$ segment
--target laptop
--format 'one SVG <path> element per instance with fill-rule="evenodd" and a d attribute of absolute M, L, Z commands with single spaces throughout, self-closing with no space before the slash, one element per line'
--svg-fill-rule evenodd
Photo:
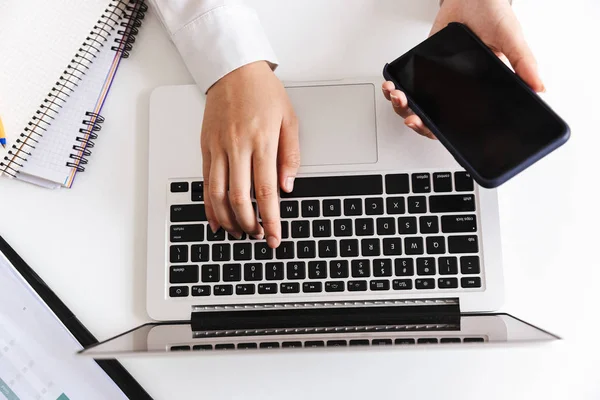
<path fill-rule="evenodd" d="M 285 85 L 300 121 L 301 166 L 292 194 L 281 193 L 282 243 L 276 251 L 247 235 L 238 241 L 222 230 L 214 234 L 207 225 L 204 207 L 200 133 L 205 99 L 195 86 L 158 87 L 150 97 L 150 115 L 147 274 L 147 312 L 154 321 L 82 352 L 98 358 L 135 353 L 153 354 L 195 350 L 304 348 L 416 344 L 468 344 L 557 339 L 553 335 L 506 314 L 493 313 L 504 301 L 497 191 L 480 188 L 438 142 L 426 139 L 407 129 L 380 92 L 381 78 L 332 81 L 289 83 Z"/>

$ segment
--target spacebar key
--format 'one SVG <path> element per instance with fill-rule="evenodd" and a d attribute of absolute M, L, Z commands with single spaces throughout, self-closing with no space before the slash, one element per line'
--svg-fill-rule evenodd
<path fill-rule="evenodd" d="M 316 197 L 360 196 L 365 195 L 379 195 L 383 194 L 383 180 L 381 175 L 357 175 L 355 176 L 340 176 L 318 177 L 299 177 L 295 179 L 293 192 L 289 193 L 281 192 L 281 198 L 287 198 Z"/>
<path fill-rule="evenodd" d="M 190 222 L 205 221 L 207 220 L 205 210 L 204 204 L 193 204 L 189 205 L 172 205 L 170 208 L 170 214 L 171 222 Z"/>

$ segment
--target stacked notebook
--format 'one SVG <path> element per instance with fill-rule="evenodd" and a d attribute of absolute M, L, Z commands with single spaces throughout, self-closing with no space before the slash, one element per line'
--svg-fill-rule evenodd
<path fill-rule="evenodd" d="M 0 147 L 0 173 L 48 188 L 71 187 L 77 173 L 85 170 L 104 121 L 101 112 L 121 60 L 128 57 L 147 8 L 143 0 L 2 0 L 0 4 L 0 116 L 4 123 L 8 145 L 3 155 Z"/>

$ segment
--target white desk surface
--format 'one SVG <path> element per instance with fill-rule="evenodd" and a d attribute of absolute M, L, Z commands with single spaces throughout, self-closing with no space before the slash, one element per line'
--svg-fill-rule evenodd
<path fill-rule="evenodd" d="M 500 189 L 501 222 L 505 264 L 506 298 L 504 310 L 562 336 L 565 340 L 553 346 L 478 350 L 434 350 L 338 352 L 293 355 L 271 354 L 221 354 L 208 357 L 126 360 L 125 365 L 156 399 L 194 398 L 219 399 L 381 398 L 532 399 L 600 399 L 599 361 L 600 256 L 598 252 L 600 165 L 598 154 L 600 117 L 597 28 L 600 17 L 600 3 L 595 0 L 518 0 L 515 7 L 538 61 L 548 91 L 545 98 L 572 127 L 571 142 Z M 147 321 L 145 310 L 145 263 L 148 121 L 148 96 L 156 86 L 193 83 L 154 14 L 148 15 L 131 57 L 123 62 L 103 113 L 107 119 L 87 171 L 78 176 L 73 190 L 50 191 L 0 178 L 0 232 L 48 283 L 98 338 L 105 338 Z M 314 0 L 292 1 L 258 0 L 249 2 L 257 8 L 282 64 L 277 73 L 287 80 L 320 79 L 379 75 L 383 65 L 426 37 L 437 9 L 437 0 Z"/>

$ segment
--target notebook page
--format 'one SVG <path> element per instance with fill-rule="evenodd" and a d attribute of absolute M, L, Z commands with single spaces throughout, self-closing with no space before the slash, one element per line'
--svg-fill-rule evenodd
<path fill-rule="evenodd" d="M 67 162 L 77 162 L 69 156 L 78 153 L 72 147 L 78 145 L 77 138 L 85 135 L 79 130 L 87 128 L 83 121 L 92 119 L 85 113 L 98 111 L 96 105 L 100 98 L 104 95 L 103 88 L 106 81 L 114 74 L 121 58 L 119 54 L 109 48 L 114 45 L 112 36 L 110 37 L 100 52 L 98 52 L 82 80 L 74 90 L 58 114 L 47 129 L 32 155 L 20 172 L 55 182 L 68 187 L 73 168 L 67 166 Z"/>
<path fill-rule="evenodd" d="M 109 0 L 0 0 L 0 115 L 3 120 L 10 149 L 24 129 L 73 56 L 77 51 L 93 26 L 108 4 Z M 0 147 L 0 160 L 7 154 Z"/>

